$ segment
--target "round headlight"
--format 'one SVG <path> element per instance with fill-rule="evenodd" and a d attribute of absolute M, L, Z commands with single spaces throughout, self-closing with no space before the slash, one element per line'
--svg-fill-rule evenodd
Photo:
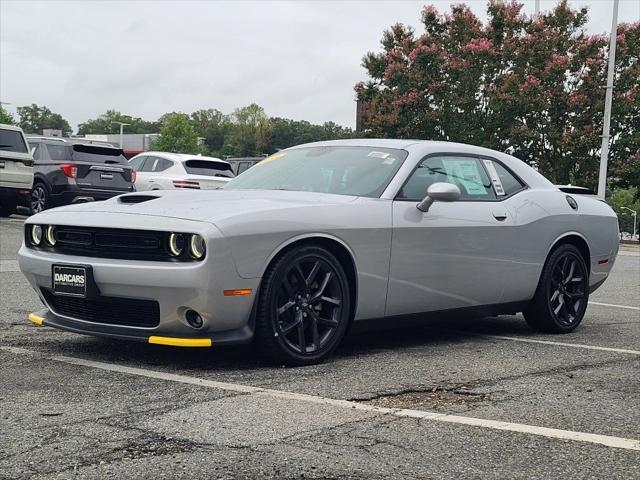
<path fill-rule="evenodd" d="M 176 257 L 181 255 L 183 252 L 185 244 L 185 240 L 183 235 L 179 233 L 171 233 L 169 237 L 168 247 L 171 255 Z"/>
<path fill-rule="evenodd" d="M 191 256 L 195 259 L 200 259 L 204 257 L 206 251 L 206 247 L 204 239 L 201 235 L 194 234 L 190 236 L 189 248 L 189 252 Z"/>
<path fill-rule="evenodd" d="M 32 244 L 36 245 L 40 245 L 42 240 L 42 227 L 39 225 L 33 225 L 31 228 L 31 240 Z"/>
<path fill-rule="evenodd" d="M 46 229 L 46 233 L 45 237 L 47 242 L 50 246 L 54 246 L 56 244 L 55 231 L 55 227 L 53 226 L 48 226 Z"/>

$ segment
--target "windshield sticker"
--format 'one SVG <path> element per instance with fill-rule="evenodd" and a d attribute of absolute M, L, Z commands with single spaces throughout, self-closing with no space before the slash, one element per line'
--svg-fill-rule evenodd
<path fill-rule="evenodd" d="M 464 187 L 468 195 L 487 195 L 487 192 L 483 183 L 478 164 L 474 159 L 461 159 L 449 160 L 443 159 L 442 163 L 446 171 L 448 178 L 449 176 Z"/>
<path fill-rule="evenodd" d="M 257 163 L 255 166 L 260 166 L 282 158 L 286 156 L 288 152 L 278 152 L 274 154 Z"/>
<path fill-rule="evenodd" d="M 369 157 L 373 157 L 377 158 L 386 159 L 390 154 L 385 152 L 373 151 L 371 151 L 368 155 Z"/>
<path fill-rule="evenodd" d="M 395 163 L 396 159 L 397 158 L 391 157 L 387 158 L 382 162 L 385 165 L 392 165 Z"/>
<path fill-rule="evenodd" d="M 504 196 L 506 193 L 504 189 L 498 174 L 495 168 L 494 163 L 490 160 L 485 160 L 483 162 L 486 167 L 495 190 L 498 196 Z"/>

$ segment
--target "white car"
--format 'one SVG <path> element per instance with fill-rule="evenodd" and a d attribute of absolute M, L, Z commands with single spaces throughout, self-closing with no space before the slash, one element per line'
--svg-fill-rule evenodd
<path fill-rule="evenodd" d="M 181 189 L 217 189 L 224 185 L 235 176 L 229 163 L 217 158 L 211 157 L 161 152 L 144 152 L 130 159 L 129 163 L 137 173 L 136 191 Z"/>

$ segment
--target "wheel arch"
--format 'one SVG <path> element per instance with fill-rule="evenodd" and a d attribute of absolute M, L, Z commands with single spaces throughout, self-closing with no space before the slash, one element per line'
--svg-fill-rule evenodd
<path fill-rule="evenodd" d="M 349 281 L 349 291 L 351 299 L 350 312 L 350 323 L 352 324 L 355 317 L 358 299 L 358 283 L 357 270 L 354 253 L 348 245 L 342 240 L 334 236 L 324 233 L 313 233 L 309 234 L 301 235 L 289 239 L 278 246 L 268 259 L 263 268 L 261 277 L 273 263 L 276 259 L 293 249 L 301 246 L 310 245 L 318 245 L 330 251 L 340 262 L 344 269 Z"/>
<path fill-rule="evenodd" d="M 581 253 L 586 264 L 588 273 L 591 274 L 591 251 L 588 243 L 585 237 L 581 234 L 577 232 L 567 232 L 555 239 L 547 253 L 547 258 L 556 249 L 561 245 L 570 244 L 576 247 Z"/>

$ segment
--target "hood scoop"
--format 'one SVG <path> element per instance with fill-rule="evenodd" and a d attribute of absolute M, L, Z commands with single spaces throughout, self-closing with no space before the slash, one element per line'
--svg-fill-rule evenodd
<path fill-rule="evenodd" d="M 136 204 L 148 201 L 155 199 L 160 198 L 159 196 L 149 195 L 123 195 L 119 197 L 119 203 L 128 204 Z"/>

